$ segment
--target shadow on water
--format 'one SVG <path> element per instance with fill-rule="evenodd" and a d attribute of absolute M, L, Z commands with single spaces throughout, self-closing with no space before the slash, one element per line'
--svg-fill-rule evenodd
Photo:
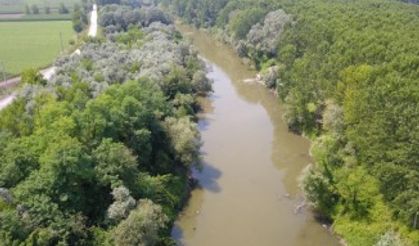
<path fill-rule="evenodd" d="M 198 123 L 198 128 L 200 132 L 206 131 L 208 130 L 212 120 L 208 118 L 201 117 Z"/>
<path fill-rule="evenodd" d="M 189 230 L 196 231 L 196 220 L 195 216 L 199 213 L 204 197 L 204 190 L 213 193 L 217 193 L 221 192 L 221 188 L 217 181 L 222 175 L 221 171 L 216 168 L 208 162 L 203 162 L 199 170 L 195 169 L 192 170 L 192 175 L 198 182 L 197 186 L 193 189 L 192 194 L 194 197 L 194 201 L 189 200 L 185 207 L 190 209 L 184 209 L 181 216 L 187 217 L 191 218 L 192 223 L 190 224 L 190 228 L 182 228 L 178 222 L 173 225 L 171 233 L 171 237 L 176 241 L 176 245 L 185 245 L 183 241 L 185 234 Z M 202 153 L 203 157 L 206 153 Z"/>
<path fill-rule="evenodd" d="M 184 245 L 181 243 L 181 239 L 183 238 L 183 231 L 181 227 L 176 223 L 175 223 L 172 229 L 171 236 L 176 242 L 177 240 L 177 245 Z"/>
<path fill-rule="evenodd" d="M 221 188 L 217 182 L 217 181 L 221 176 L 222 175 L 221 171 L 216 168 L 212 165 L 206 162 L 204 162 L 201 169 L 199 170 L 194 169 L 193 172 L 193 177 L 198 180 L 198 188 L 210 191 L 211 192 L 217 193 L 221 191 Z"/>

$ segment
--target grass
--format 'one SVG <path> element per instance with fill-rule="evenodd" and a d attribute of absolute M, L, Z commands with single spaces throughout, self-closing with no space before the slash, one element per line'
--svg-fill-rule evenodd
<path fill-rule="evenodd" d="M 48 21 L 40 22 L 32 21 L 30 22 L 0 22 L 0 63 L 3 63 L 7 74 L 12 75 L 20 74 L 24 70 L 30 68 L 41 68 L 47 66 L 54 61 L 54 60 L 61 51 L 60 32 L 62 33 L 63 45 L 65 49 L 69 44 L 69 40 L 73 38 L 75 34 L 72 28 L 72 23 L 69 21 Z"/>
<path fill-rule="evenodd" d="M 0 22 L 4 22 L 21 21 L 48 21 L 67 20 L 71 20 L 72 18 L 71 14 L 62 14 L 50 13 L 52 14 L 48 14 L 28 15 L 23 15 L 19 17 L 10 17 L 0 14 Z"/>

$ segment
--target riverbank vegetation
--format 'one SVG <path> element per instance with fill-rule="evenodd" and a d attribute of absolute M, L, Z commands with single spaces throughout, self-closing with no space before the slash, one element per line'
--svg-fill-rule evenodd
<path fill-rule="evenodd" d="M 399 1 L 370 0 L 333 1 L 329 0 L 302 1 L 268 0 L 259 1 L 241 0 L 162 0 L 164 6 L 188 22 L 198 27 L 210 29 L 216 36 L 232 45 L 240 56 L 260 70 L 262 79 L 268 87 L 275 89 L 286 106 L 285 118 L 291 130 L 309 135 L 313 140 L 312 154 L 317 162 L 305 171 L 302 186 L 308 199 L 317 210 L 332 221 L 335 232 L 343 237 L 349 245 L 416 245 L 419 240 L 419 124 L 419 7 Z"/>
<path fill-rule="evenodd" d="M 91 40 L 80 48 L 80 55 L 65 56 L 56 61 L 57 72 L 49 82 L 36 73 L 28 73 L 24 80 L 25 85 L 12 105 L 0 112 L 0 239 L 7 245 L 174 245 L 169 236 L 171 225 L 188 193 L 188 173 L 191 166 L 199 164 L 200 137 L 194 122 L 197 109 L 196 97 L 208 93 L 211 89 L 211 83 L 205 78 L 205 67 L 193 49 L 172 26 L 170 18 L 155 8 L 142 9 L 115 5 L 103 6 L 98 16 L 106 37 Z"/>

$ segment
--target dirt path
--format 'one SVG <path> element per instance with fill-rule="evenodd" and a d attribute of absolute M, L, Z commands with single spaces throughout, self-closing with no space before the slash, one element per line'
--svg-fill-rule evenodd
<path fill-rule="evenodd" d="M 91 12 L 90 25 L 88 35 L 90 37 L 96 37 L 97 33 L 98 21 L 97 6 L 95 3 L 93 6 L 93 11 Z"/>
<path fill-rule="evenodd" d="M 8 96 L 7 96 L 4 98 L 0 100 L 0 110 L 1 110 L 6 107 L 10 104 L 12 103 L 15 98 L 15 94 L 13 94 Z"/>
<path fill-rule="evenodd" d="M 0 82 L 0 88 L 7 88 L 16 86 L 20 81 L 20 77 L 17 77 L 13 78 Z"/>

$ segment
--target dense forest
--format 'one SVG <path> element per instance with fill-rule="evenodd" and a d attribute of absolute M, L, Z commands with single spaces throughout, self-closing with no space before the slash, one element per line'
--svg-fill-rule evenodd
<path fill-rule="evenodd" d="M 262 80 L 275 91 L 286 106 L 285 118 L 291 130 L 305 134 L 313 140 L 312 154 L 316 162 L 305 170 L 300 184 L 313 207 L 327 219 L 331 220 L 334 231 L 345 239 L 349 245 L 416 245 L 419 241 L 419 44 L 419 6 L 398 1 L 382 0 L 301 0 L 297 1 L 279 0 L 162 0 L 163 7 L 195 26 L 207 29 L 220 39 L 230 44 L 246 62 L 252 64 L 260 71 Z"/>
<path fill-rule="evenodd" d="M 169 236 L 172 223 L 188 194 L 190 184 L 188 171 L 191 166 L 199 164 L 200 137 L 195 122 L 198 107 L 196 101 L 197 95 L 204 95 L 211 90 L 211 84 L 205 75 L 205 66 L 191 47 L 173 27 L 171 18 L 156 8 L 143 9 L 138 6 L 111 5 L 102 7 L 99 15 L 104 37 L 89 39 L 80 49 L 80 55 L 76 54 L 59 58 L 56 63 L 57 73 L 49 82 L 34 70 L 28 70 L 22 74 L 23 87 L 12 105 L 0 112 L 0 238 L 3 245 L 173 245 L 173 240 Z"/>

